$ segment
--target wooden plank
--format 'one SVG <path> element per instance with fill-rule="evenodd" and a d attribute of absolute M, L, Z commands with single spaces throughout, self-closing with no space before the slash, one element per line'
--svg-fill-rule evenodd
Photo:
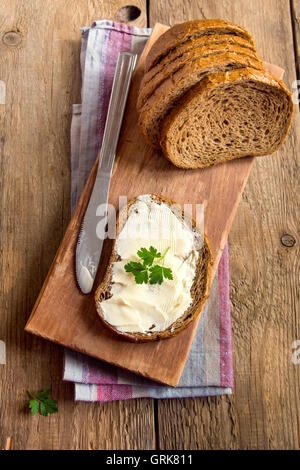
<path fill-rule="evenodd" d="M 91 24 L 95 19 L 112 18 L 120 7 L 126 5 L 128 1 L 56 0 L 2 0 L 0 7 L 0 49 L 1 79 L 6 83 L 6 105 L 0 104 L 1 135 L 0 176 L 0 241 L 1 259 L 0 263 L 1 305 L 0 340 L 5 341 L 7 353 L 6 365 L 0 365 L 0 448 L 4 448 L 7 438 L 11 435 L 13 449 L 65 449 L 76 448 L 87 449 L 91 443 L 94 448 L 152 448 L 154 444 L 153 400 L 133 400 L 122 403 L 92 404 L 75 404 L 73 400 L 73 385 L 61 382 L 63 348 L 24 333 L 24 326 L 60 242 L 69 219 L 70 210 L 69 203 L 70 184 L 69 161 L 70 157 L 69 136 L 72 104 L 80 102 L 80 27 Z M 51 386 L 54 397 L 58 399 L 59 413 L 50 417 L 32 417 L 27 407 L 26 388 L 35 392 Z M 132 24 L 146 25 L 145 0 L 138 0 L 134 2 L 142 11 L 141 17 Z"/>
<path fill-rule="evenodd" d="M 295 57 L 297 69 L 297 77 L 299 81 L 300 79 L 300 0 L 291 0 L 292 21 L 292 25 L 294 34 L 294 41 Z"/>
<path fill-rule="evenodd" d="M 271 158 L 260 158 L 256 160 L 229 236 L 230 251 L 231 291 L 235 379 L 235 388 L 232 396 L 203 399 L 164 400 L 158 401 L 158 425 L 159 447 L 163 449 L 214 449 L 218 448 L 261 449 L 274 449 L 278 448 L 299 449 L 300 366 L 291 362 L 292 342 L 300 338 L 299 323 L 299 210 L 299 193 L 298 189 L 299 161 L 297 154 L 299 147 L 299 114 L 297 109 L 292 132 L 283 148 Z M 178 0 L 170 0 L 166 11 L 163 1 L 150 0 L 150 26 L 158 21 L 173 24 L 187 19 L 221 17 L 235 22 L 247 28 L 254 36 L 258 50 L 263 58 L 286 69 L 285 83 L 290 87 L 295 79 L 295 69 L 289 0 L 241 0 L 237 2 L 225 0 L 191 0 L 183 3 Z"/>

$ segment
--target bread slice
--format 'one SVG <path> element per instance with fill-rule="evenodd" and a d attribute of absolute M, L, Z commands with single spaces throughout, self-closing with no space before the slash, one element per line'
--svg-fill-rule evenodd
<path fill-rule="evenodd" d="M 225 72 L 229 70 L 247 67 L 263 70 L 261 62 L 248 56 L 235 53 L 225 53 L 198 59 L 195 61 L 187 63 L 170 77 L 162 82 L 148 98 L 144 105 L 139 112 L 139 125 L 146 141 L 155 148 L 160 148 L 160 141 L 162 124 L 165 117 L 174 106 L 179 99 L 191 88 L 208 75 L 220 72 Z"/>
<path fill-rule="evenodd" d="M 162 132 L 161 145 L 164 155 L 177 166 L 183 168 L 201 168 L 237 158 L 248 156 L 260 156 L 272 154 L 282 145 L 288 133 L 292 119 L 294 106 L 292 100 L 292 95 L 282 82 L 277 80 L 266 72 L 247 68 L 216 74 L 208 77 L 188 92 L 170 113 L 165 120 Z"/>
<path fill-rule="evenodd" d="M 211 20 L 194 20 L 178 24 L 172 27 L 159 37 L 150 49 L 145 62 L 145 73 L 171 51 L 178 46 L 183 44 L 191 39 L 203 36 L 209 36 L 219 34 L 224 34 L 228 33 L 242 38 L 250 42 L 255 47 L 252 37 L 247 30 L 239 26 L 225 20 L 217 19 Z"/>
<path fill-rule="evenodd" d="M 246 56 L 250 57 L 259 62 L 261 67 L 263 67 L 263 63 L 256 53 L 250 49 L 239 45 L 233 41 L 224 41 L 218 44 L 207 44 L 191 50 L 181 55 L 177 58 L 165 64 L 160 72 L 154 75 L 151 79 L 149 78 L 152 73 L 153 68 L 143 76 L 140 88 L 137 105 L 138 109 L 142 109 L 141 108 L 147 100 L 147 99 L 162 82 L 172 76 L 187 63 L 191 64 L 198 59 L 223 54 L 227 52 Z M 169 57 L 169 55 L 165 57 L 165 59 Z"/>
<path fill-rule="evenodd" d="M 142 83 L 145 85 L 155 77 L 159 73 L 163 72 L 168 65 L 179 58 L 186 54 L 186 53 L 204 46 L 212 46 L 222 44 L 230 44 L 244 48 L 246 52 L 257 54 L 256 48 L 251 45 L 249 41 L 234 35 L 226 33 L 227 34 L 204 36 L 187 41 L 181 45 L 177 46 L 166 55 L 154 66 L 149 69 L 144 75 Z"/>
<path fill-rule="evenodd" d="M 137 331 L 133 332 L 120 331 L 117 327 L 109 322 L 105 315 L 103 302 L 113 297 L 112 291 L 113 281 L 113 264 L 121 260 L 117 250 L 117 241 L 124 226 L 132 210 L 132 212 L 137 210 L 135 204 L 138 198 L 144 198 L 148 201 L 154 202 L 160 205 L 165 204 L 178 219 L 182 223 L 183 217 L 183 213 L 180 207 L 172 200 L 160 195 L 154 194 L 140 196 L 129 201 L 126 207 L 121 210 L 118 216 L 116 237 L 113 247 L 111 256 L 107 270 L 103 280 L 96 292 L 95 296 L 96 308 L 100 318 L 105 325 L 116 334 L 125 339 L 136 342 L 145 342 L 168 338 L 176 335 L 185 328 L 200 314 L 205 302 L 209 296 L 209 291 L 211 284 L 213 259 L 208 239 L 196 225 L 195 221 L 184 213 L 184 223 L 187 223 L 192 237 L 195 241 L 195 250 L 197 250 L 198 256 L 196 263 L 195 275 L 190 290 L 192 302 L 186 310 L 170 325 L 162 331 L 153 331 L 153 326 L 146 331 L 142 332 Z M 128 277 L 133 274 L 127 273 Z M 154 287 L 161 288 L 158 285 Z"/>

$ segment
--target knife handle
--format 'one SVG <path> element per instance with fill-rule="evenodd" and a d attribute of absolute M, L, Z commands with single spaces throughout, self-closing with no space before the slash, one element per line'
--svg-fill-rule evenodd
<path fill-rule="evenodd" d="M 124 112 L 132 75 L 136 64 L 137 55 L 129 52 L 119 52 L 114 78 L 110 100 L 107 117 L 100 154 L 100 163 L 98 168 L 98 172 L 107 172 L 111 174 L 115 157 L 120 131 Z"/>

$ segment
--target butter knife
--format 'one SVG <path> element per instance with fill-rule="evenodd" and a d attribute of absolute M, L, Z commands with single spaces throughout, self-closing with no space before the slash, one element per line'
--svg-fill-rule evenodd
<path fill-rule="evenodd" d="M 118 58 L 115 72 L 102 144 L 96 178 L 93 189 L 83 221 L 78 239 L 76 250 L 76 276 L 79 287 L 84 294 L 90 293 L 92 289 L 97 271 L 105 236 L 104 231 L 99 230 L 99 227 L 105 227 L 107 220 L 107 207 L 111 176 L 122 122 L 129 89 L 132 76 L 136 63 L 137 55 L 127 52 L 120 52 Z"/>

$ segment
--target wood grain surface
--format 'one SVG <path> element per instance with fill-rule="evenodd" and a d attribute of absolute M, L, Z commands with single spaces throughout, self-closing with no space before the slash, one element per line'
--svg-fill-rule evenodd
<path fill-rule="evenodd" d="M 281 151 L 270 159 L 257 158 L 230 234 L 231 290 L 235 372 L 235 388 L 233 396 L 203 399 L 160 400 L 155 408 L 152 400 L 146 399 L 100 404 L 73 403 L 72 385 L 62 383 L 62 348 L 24 333 L 23 328 L 69 221 L 69 130 L 72 104 L 80 101 L 79 27 L 101 18 L 111 18 L 120 7 L 131 2 L 82 0 L 2 0 L 0 7 L 0 79 L 6 83 L 6 105 L 0 104 L 0 208 L 0 263 L 1 306 L 0 339 L 6 342 L 7 354 L 6 365 L 0 365 L 0 448 L 6 447 L 7 437 L 12 436 L 12 448 L 19 449 L 155 448 L 168 449 L 222 448 L 247 449 L 300 448 L 300 365 L 294 365 L 291 360 L 293 340 L 300 339 L 299 322 L 299 158 L 299 117 L 297 112 L 291 135 Z M 282 66 L 287 71 L 285 81 L 290 88 L 296 76 L 294 45 L 300 36 L 293 35 L 289 0 L 222 0 L 162 1 L 149 0 L 149 21 L 151 26 L 157 22 L 172 23 L 192 18 L 217 17 L 230 19 L 248 28 L 254 35 L 258 49 L 264 59 Z M 47 418 L 31 416 L 26 408 L 27 403 L 25 390 L 38 391 L 50 385 L 59 405 L 59 413 Z M 134 2 L 143 12 L 139 25 L 145 25 L 146 11 L 145 1 Z"/>
<path fill-rule="evenodd" d="M 72 104 L 80 102 L 80 26 L 91 24 L 96 19 L 111 18 L 126 1 L 48 0 L 3 0 L 0 5 L 0 79 L 6 83 L 6 105 L 0 105 L 1 118 L 0 195 L 1 204 L 0 231 L 1 263 L 0 267 L 1 303 L 0 339 L 6 342 L 6 365 L 0 365 L 0 448 L 4 448 L 7 436 L 12 436 L 13 449 L 54 449 L 89 448 L 90 442 L 94 448 L 152 448 L 154 443 L 153 401 L 147 399 L 116 403 L 91 405 L 82 403 L 74 404 L 73 385 L 61 381 L 63 348 L 24 333 L 24 327 L 70 219 L 70 149 L 69 136 Z M 53 396 L 58 399 L 59 413 L 50 417 L 32 417 L 28 411 L 27 388 L 35 392 L 48 387 L 52 388 Z M 141 24 L 145 26 L 145 1 L 136 1 L 142 12 Z"/>
<path fill-rule="evenodd" d="M 299 193 L 297 189 L 299 178 L 299 114 L 297 110 L 292 131 L 288 140 L 281 150 L 271 158 L 256 159 L 229 237 L 235 387 L 233 396 L 203 399 L 164 400 L 158 401 L 159 444 L 161 448 L 226 448 L 243 449 L 300 448 L 299 410 L 300 406 L 300 366 L 294 365 L 291 360 L 293 340 L 300 339 L 299 317 Z M 166 11 L 164 1 L 150 1 L 150 26 L 159 21 L 172 24 L 188 18 L 204 18 L 219 17 L 231 20 L 247 28 L 254 36 L 258 51 L 264 60 L 280 65 L 286 70 L 285 82 L 291 89 L 295 76 L 295 67 L 292 30 L 289 1 L 280 0 L 198 1 L 183 2 L 171 0 Z"/>
<path fill-rule="evenodd" d="M 294 36 L 294 40 L 295 58 L 297 70 L 297 79 L 300 80 L 300 0 L 292 0 L 291 3 L 292 28 L 293 30 Z"/>

